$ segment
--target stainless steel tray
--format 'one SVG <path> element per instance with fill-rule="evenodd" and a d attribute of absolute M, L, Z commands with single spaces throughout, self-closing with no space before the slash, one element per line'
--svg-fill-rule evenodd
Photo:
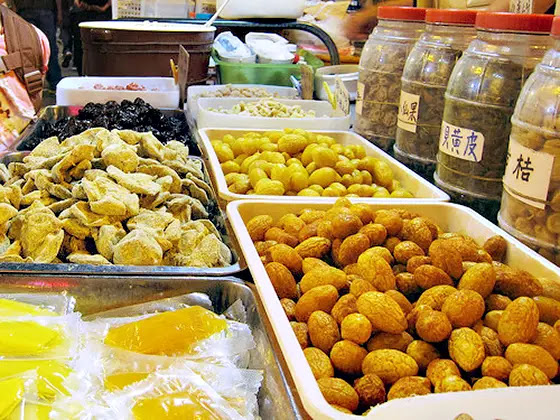
<path fill-rule="evenodd" d="M 216 312 L 221 313 L 238 299 L 242 301 L 247 311 L 247 323 L 251 328 L 257 347 L 250 352 L 250 368 L 264 370 L 264 380 L 258 396 L 261 418 L 266 419 L 301 419 L 306 416 L 301 408 L 301 403 L 292 391 L 293 383 L 286 373 L 285 361 L 278 357 L 281 353 L 262 305 L 253 286 L 231 277 L 222 279 L 185 277 L 146 277 L 80 276 L 16 275 L 4 275 L 0 281 L 0 293 L 32 292 L 41 293 L 49 292 L 66 293 L 76 298 L 76 310 L 88 315 L 106 310 L 189 293 L 198 292 L 208 294 Z"/>
<path fill-rule="evenodd" d="M 83 107 L 61 106 L 47 106 L 40 111 L 37 119 L 29 124 L 21 134 L 19 139 L 8 149 L 12 151 L 26 151 L 30 150 L 29 145 L 29 141 L 40 129 L 42 124 L 43 124 L 47 121 L 52 123 L 60 119 L 71 116 L 75 116 L 78 110 Z M 185 113 L 178 109 L 159 109 L 165 116 L 176 117 L 186 117 Z M 187 120 L 186 121 L 190 131 L 189 135 L 197 144 L 198 142 Z M 197 150 L 190 150 L 191 154 L 198 156 L 200 156 L 200 146 Z"/>
<path fill-rule="evenodd" d="M 225 213 L 218 203 L 216 193 L 206 168 L 207 162 L 202 158 L 194 156 L 189 157 L 201 161 L 205 179 L 212 189 L 212 197 L 214 204 L 212 211 L 214 215 L 213 220 L 221 234 L 224 242 L 232 250 L 233 264 L 227 267 L 215 268 L 205 268 L 162 266 L 138 266 L 106 265 L 100 266 L 84 264 L 72 264 L 68 263 L 60 264 L 18 263 L 0 263 L 0 273 L 38 273 L 59 274 L 63 273 L 80 274 L 103 274 L 126 275 L 141 275 L 141 274 L 174 276 L 178 275 L 185 276 L 227 276 L 239 273 L 247 268 L 239 243 Z M 8 153 L 0 157 L 0 163 L 8 164 L 21 161 L 30 152 L 16 152 Z"/>

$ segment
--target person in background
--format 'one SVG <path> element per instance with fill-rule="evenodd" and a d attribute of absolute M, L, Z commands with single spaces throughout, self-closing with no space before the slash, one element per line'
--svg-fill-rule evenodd
<path fill-rule="evenodd" d="M 72 57 L 73 42 L 72 41 L 72 31 L 70 15 L 70 9 L 73 3 L 72 0 L 61 0 L 62 14 L 62 23 L 60 27 L 60 35 L 63 46 L 63 54 L 62 67 L 65 68 L 69 67 Z"/>
<path fill-rule="evenodd" d="M 538 14 L 554 14 L 555 0 L 533 0 L 533 13 Z M 494 0 L 492 4 L 487 7 L 486 11 L 501 12 L 505 12 L 509 11 L 509 6 L 510 0 Z"/>
<path fill-rule="evenodd" d="M 369 1 L 365 0 L 361 2 L 362 4 L 362 9 L 347 16 L 343 23 L 344 27 L 344 31 L 347 38 L 352 41 L 361 41 L 366 40 L 373 29 L 377 24 L 377 10 L 378 6 L 413 6 L 413 0 L 390 0 L 371 3 Z"/>
<path fill-rule="evenodd" d="M 46 77 L 51 89 L 56 89 L 56 86 L 62 77 L 61 70 L 58 60 L 58 49 L 56 39 L 56 34 L 57 22 L 62 23 L 62 15 L 61 0 L 13 0 L 12 2 L 18 14 L 43 32 L 47 37 L 49 44 L 51 53 L 48 68 L 47 77 Z"/>
<path fill-rule="evenodd" d="M 83 54 L 82 43 L 79 25 L 80 23 L 90 21 L 102 21 L 111 19 L 111 0 L 74 0 L 74 5 L 71 10 L 71 18 L 73 45 L 73 59 L 79 75 L 82 76 L 83 72 Z"/>
<path fill-rule="evenodd" d="M 50 52 L 48 39 L 41 31 L 23 19 L 4 5 L 4 1 L 0 0 L 0 154 L 13 144 L 26 126 L 34 117 L 41 105 L 44 78 L 49 60 Z"/>

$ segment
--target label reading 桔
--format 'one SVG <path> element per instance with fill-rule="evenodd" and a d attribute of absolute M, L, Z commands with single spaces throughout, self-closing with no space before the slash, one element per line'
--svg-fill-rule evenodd
<path fill-rule="evenodd" d="M 397 123 L 398 127 L 409 132 L 416 133 L 417 126 L 418 114 L 420 102 L 420 96 L 403 91 L 401 91 L 399 108 L 398 115 L 398 121 Z"/>
<path fill-rule="evenodd" d="M 508 149 L 507 160 L 504 178 L 503 177 L 504 185 L 508 192 L 520 200 L 537 208 L 544 209 L 548 194 L 550 179 L 554 163 L 554 156 L 550 154 L 533 150 L 524 146 L 511 138 Z"/>
<path fill-rule="evenodd" d="M 440 135 L 439 148 L 440 152 L 447 154 L 456 158 L 473 162 L 479 162 L 483 159 L 484 143 L 485 139 L 483 134 L 467 128 L 458 127 L 443 121 Z"/>

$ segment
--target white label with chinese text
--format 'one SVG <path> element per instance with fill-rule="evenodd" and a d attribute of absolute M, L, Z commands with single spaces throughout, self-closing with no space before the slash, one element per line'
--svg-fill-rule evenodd
<path fill-rule="evenodd" d="M 358 82 L 357 89 L 356 110 L 357 115 L 361 115 L 362 113 L 364 96 L 365 90 L 365 86 L 362 82 Z"/>
<path fill-rule="evenodd" d="M 398 114 L 398 120 L 397 124 L 399 128 L 414 133 L 416 133 L 418 113 L 420 102 L 420 96 L 403 91 L 401 91 L 400 100 L 400 104 Z"/>
<path fill-rule="evenodd" d="M 466 128 L 458 127 L 443 121 L 440 135 L 439 148 L 441 152 L 459 159 L 475 162 L 479 162 L 483 159 L 484 143 L 485 139 L 482 133 Z"/>
<path fill-rule="evenodd" d="M 505 186 L 512 195 L 524 202 L 537 208 L 544 209 L 548 194 L 550 179 L 554 162 L 554 156 L 548 153 L 535 151 L 520 144 L 514 140 L 510 140 L 508 151 L 506 168 L 503 180 Z"/>
<path fill-rule="evenodd" d="M 350 110 L 350 99 L 348 91 L 346 87 L 340 78 L 336 76 L 335 81 L 335 94 L 334 92 L 335 100 L 337 105 L 337 109 L 343 111 L 344 115 L 348 115 Z"/>
<path fill-rule="evenodd" d="M 533 0 L 511 0 L 509 4 L 509 12 L 513 13 L 524 14 L 532 14 L 533 12 Z"/>

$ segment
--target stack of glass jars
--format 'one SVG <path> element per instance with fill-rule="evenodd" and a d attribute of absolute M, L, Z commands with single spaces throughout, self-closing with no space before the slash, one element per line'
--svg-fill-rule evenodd
<path fill-rule="evenodd" d="M 423 32 L 426 9 L 409 7 L 395 7 L 387 6 L 378 8 L 378 15 L 379 23 L 370 36 L 362 53 L 360 61 L 360 73 L 358 85 L 358 97 L 356 105 L 356 114 L 355 131 L 363 136 L 379 147 L 388 152 L 392 151 L 396 133 L 402 73 L 407 57 L 414 44 Z"/>
<path fill-rule="evenodd" d="M 555 43 L 527 81 L 521 93 L 514 112 L 508 154 L 508 161 L 504 178 L 504 189 L 499 217 L 499 223 L 502 228 L 530 246 L 537 249 L 539 253 L 560 266 L 560 18 L 554 18 L 552 33 Z"/>
<path fill-rule="evenodd" d="M 397 159 L 431 181 L 435 170 L 444 106 L 444 97 L 449 78 L 457 61 L 470 43 L 477 35 L 474 27 L 477 11 L 461 10 L 429 9 L 426 13 L 426 30 L 415 45 L 407 59 L 403 72 L 401 93 L 394 153 Z"/>
<path fill-rule="evenodd" d="M 477 37 L 469 46 L 454 68 L 445 96 L 445 105 L 438 152 L 435 184 L 451 195 L 453 201 L 468 205 L 491 220 L 496 220 L 502 193 L 502 179 L 504 172 L 513 110 L 523 84 L 551 44 L 550 30 L 553 16 L 479 12 L 476 19 Z"/>

